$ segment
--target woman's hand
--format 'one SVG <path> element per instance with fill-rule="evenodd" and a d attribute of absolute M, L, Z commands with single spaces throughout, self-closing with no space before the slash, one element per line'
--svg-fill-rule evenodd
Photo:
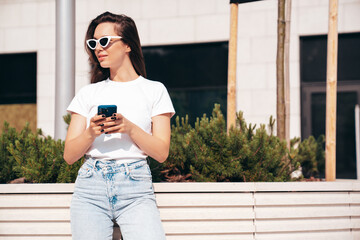
<path fill-rule="evenodd" d="M 106 119 L 105 115 L 96 115 L 90 119 L 90 123 L 88 129 L 89 132 L 91 136 L 95 138 L 99 136 L 103 133 L 104 133 L 104 129 L 103 129 L 105 122 L 106 124 Z"/>
<path fill-rule="evenodd" d="M 152 117 L 152 135 L 146 132 L 138 126 L 133 123 L 126 118 L 122 114 L 117 113 L 110 117 L 106 118 L 101 121 L 94 121 L 95 124 L 93 128 L 95 133 L 99 135 L 99 128 L 95 126 L 97 122 L 100 127 L 101 127 L 100 134 L 103 133 L 107 134 L 116 133 L 125 133 L 129 135 L 129 136 L 138 147 L 148 155 L 160 162 L 164 162 L 167 158 L 169 153 L 170 139 L 171 132 L 170 123 L 170 113 L 163 114 Z"/>
<path fill-rule="evenodd" d="M 64 154 L 63 156 L 65 160 L 68 164 L 72 164 L 82 157 L 87 151 L 97 136 L 101 135 L 102 125 L 106 120 L 105 116 L 97 115 L 91 118 L 89 127 L 87 127 L 87 122 L 86 117 L 76 113 L 71 113 L 71 121 L 67 132 L 67 136 L 65 142 Z"/>
<path fill-rule="evenodd" d="M 129 135 L 130 135 L 132 130 L 137 126 L 122 115 L 119 113 L 115 113 L 110 117 L 106 118 L 105 122 L 101 122 L 101 128 L 100 132 L 103 133 L 107 134 L 118 133 L 125 133 Z M 96 128 L 95 126 L 95 130 L 99 130 Z"/>

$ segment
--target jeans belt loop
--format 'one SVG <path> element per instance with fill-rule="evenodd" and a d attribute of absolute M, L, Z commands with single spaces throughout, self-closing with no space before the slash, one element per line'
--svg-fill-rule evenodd
<path fill-rule="evenodd" d="M 127 176 L 130 172 L 130 171 L 129 167 L 127 163 L 124 163 L 125 168 L 125 172 Z"/>
<path fill-rule="evenodd" d="M 97 170 L 96 163 L 97 165 L 98 159 L 94 159 L 94 161 L 93 166 L 95 170 Z"/>

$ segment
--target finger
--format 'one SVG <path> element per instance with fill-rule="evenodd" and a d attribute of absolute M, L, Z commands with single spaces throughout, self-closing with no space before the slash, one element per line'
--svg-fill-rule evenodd
<path fill-rule="evenodd" d="M 100 120 L 103 120 L 107 117 L 104 115 L 95 115 L 95 116 L 91 118 L 91 122 L 96 122 Z"/>
<path fill-rule="evenodd" d="M 121 130 L 121 126 L 117 125 L 116 126 L 108 127 L 104 129 L 105 134 L 118 133 L 122 132 L 119 130 Z"/>
<path fill-rule="evenodd" d="M 92 131 L 95 136 L 98 136 L 100 135 L 105 131 L 100 128 L 102 127 L 95 126 L 97 127 L 92 127 Z"/>
<path fill-rule="evenodd" d="M 105 126 L 104 123 L 106 123 L 102 120 L 99 120 L 95 122 L 90 122 L 90 127 L 92 127 L 94 131 L 99 131 Z"/>
<path fill-rule="evenodd" d="M 112 122 L 118 118 L 111 116 L 110 117 L 106 117 L 104 120 L 107 122 Z"/>
<path fill-rule="evenodd" d="M 97 121 L 96 124 L 96 125 L 101 127 L 102 129 L 106 124 L 107 123 L 106 119 L 101 119 Z"/>
<path fill-rule="evenodd" d="M 106 119 L 107 120 L 103 122 L 99 125 L 103 127 L 103 128 L 107 128 L 112 127 L 118 125 L 122 124 L 121 123 L 121 121 L 120 120 Z"/>
<path fill-rule="evenodd" d="M 108 131 L 110 132 L 105 132 L 105 134 L 111 134 L 118 133 L 122 133 L 118 131 Z"/>
<path fill-rule="evenodd" d="M 112 117 L 116 117 L 116 119 L 120 119 L 124 118 L 122 114 L 118 113 L 114 113 L 112 116 Z"/>
<path fill-rule="evenodd" d="M 115 113 L 111 116 L 106 118 L 108 122 L 109 121 L 113 121 L 116 120 L 121 119 L 120 116 L 122 116 Z"/>

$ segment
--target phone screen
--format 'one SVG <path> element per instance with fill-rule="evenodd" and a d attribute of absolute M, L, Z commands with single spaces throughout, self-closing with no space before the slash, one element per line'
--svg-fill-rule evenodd
<path fill-rule="evenodd" d="M 113 115 L 113 114 L 117 112 L 117 106 L 115 105 L 99 105 L 98 108 L 98 115 L 103 115 L 103 114 L 107 117 L 109 117 Z"/>

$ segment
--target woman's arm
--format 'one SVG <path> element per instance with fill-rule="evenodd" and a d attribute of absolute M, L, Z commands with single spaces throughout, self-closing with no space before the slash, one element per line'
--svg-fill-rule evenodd
<path fill-rule="evenodd" d="M 86 118 L 83 116 L 72 112 L 71 117 L 71 122 L 70 122 L 65 142 L 65 147 L 63 156 L 66 162 L 71 165 L 81 158 L 86 152 L 89 148 L 97 136 L 102 135 L 101 128 L 99 125 L 103 123 L 105 118 L 97 115 L 93 117 L 90 121 L 90 126 L 86 129 Z"/>
<path fill-rule="evenodd" d="M 152 135 L 147 133 L 142 129 L 122 116 L 121 114 L 117 113 L 116 116 L 116 120 L 111 121 L 106 123 L 104 128 L 105 132 L 112 133 L 127 133 L 138 147 L 148 155 L 156 160 L 161 163 L 167 159 L 169 152 L 171 132 L 170 121 L 170 113 L 158 115 L 152 118 Z"/>
<path fill-rule="evenodd" d="M 130 136 L 133 140 L 139 147 L 141 149 L 148 155 L 156 160 L 161 163 L 167 159 L 169 152 L 171 132 L 170 121 L 170 113 L 166 114 L 158 115 L 152 118 L 152 135 L 147 133 L 138 127 L 130 131 Z"/>

